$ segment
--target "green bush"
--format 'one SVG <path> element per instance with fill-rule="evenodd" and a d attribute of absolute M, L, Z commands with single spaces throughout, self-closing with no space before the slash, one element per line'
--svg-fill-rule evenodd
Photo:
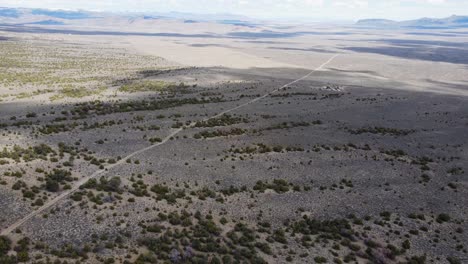
<path fill-rule="evenodd" d="M 327 261 L 328 260 L 324 257 L 318 256 L 314 258 L 314 261 L 317 263 L 326 263 Z"/>
<path fill-rule="evenodd" d="M 447 214 L 446 214 L 442 213 L 444 214 L 439 214 L 436 219 L 436 220 L 438 223 L 442 223 L 450 221 L 451 217 Z"/>
<path fill-rule="evenodd" d="M 8 253 L 11 248 L 11 243 L 10 239 L 4 236 L 0 236 L 0 257 L 4 256 Z"/>

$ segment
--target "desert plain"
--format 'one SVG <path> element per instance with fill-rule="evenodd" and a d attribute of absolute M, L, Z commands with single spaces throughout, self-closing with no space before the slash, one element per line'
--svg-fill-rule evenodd
<path fill-rule="evenodd" d="M 273 24 L 237 25 L 190 21 L 137 19 L 131 23 L 76 23 L 65 27 L 52 25 L 22 26 L 0 25 L 0 263 L 417 263 L 467 263 L 468 229 L 467 217 L 468 109 L 468 30 L 451 30 L 374 29 L 342 25 L 287 25 Z"/>

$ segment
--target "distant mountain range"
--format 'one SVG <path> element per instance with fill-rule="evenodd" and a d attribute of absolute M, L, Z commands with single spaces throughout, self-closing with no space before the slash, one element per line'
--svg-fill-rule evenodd
<path fill-rule="evenodd" d="M 48 25 L 65 25 L 67 20 L 69 21 L 83 19 L 96 18 L 101 16 L 99 13 L 86 11 L 51 10 L 45 9 L 12 8 L 4 8 L 0 7 L 0 23 L 9 24 L 25 24 Z"/>
<path fill-rule="evenodd" d="M 227 24 L 251 27 L 255 25 L 250 18 L 243 16 L 228 14 L 199 14 L 176 12 L 158 13 L 160 12 L 136 13 L 119 13 L 97 12 L 82 10 L 56 10 L 42 9 L 20 8 L 8 8 L 0 7 L 0 23 L 13 24 L 25 24 L 48 25 L 65 25 L 78 20 L 91 19 L 107 19 L 111 18 L 125 20 L 132 22 L 138 19 L 147 20 L 181 20 L 187 23 L 208 22 L 216 22 L 222 24 Z"/>
<path fill-rule="evenodd" d="M 401 21 L 396 21 L 384 19 L 369 19 L 359 20 L 356 25 L 364 27 L 389 28 L 401 27 L 408 28 L 432 29 L 455 28 L 468 28 L 468 16 L 458 16 L 454 15 L 446 18 L 423 18 L 415 20 Z"/>
<path fill-rule="evenodd" d="M 256 27 L 259 23 L 254 19 L 244 16 L 229 14 L 200 14 L 177 12 L 168 12 L 164 13 L 158 12 L 136 13 L 119 13 L 97 12 L 82 10 L 56 10 L 44 9 L 22 8 L 4 8 L 0 7 L 0 24 L 27 25 L 60 26 L 65 25 L 80 24 L 79 20 L 93 20 L 100 21 L 96 24 L 117 23 L 122 23 L 120 25 L 127 23 L 133 25 L 135 21 L 146 21 L 150 23 L 153 20 L 179 20 L 185 23 L 214 22 L 220 24 L 227 24 L 235 26 L 252 27 Z M 383 19 L 367 19 L 359 20 L 355 25 L 360 27 L 375 28 L 407 28 L 430 29 L 459 28 L 468 28 L 468 16 L 458 16 L 454 15 L 446 18 L 423 18 L 415 20 L 402 21 L 398 21 Z"/>

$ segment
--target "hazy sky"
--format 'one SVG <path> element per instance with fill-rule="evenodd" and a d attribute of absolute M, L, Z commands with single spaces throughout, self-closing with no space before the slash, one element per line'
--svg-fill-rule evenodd
<path fill-rule="evenodd" d="M 79 0 L 75 1 L 69 0 L 0 0 L 0 6 L 9 7 L 32 7 L 66 9 L 81 9 L 105 11 L 112 11 L 165 12 L 172 11 L 202 13 L 226 13 L 241 14 L 258 18 L 302 18 L 310 20 L 354 20 L 364 18 L 385 18 L 401 20 L 423 17 L 445 17 L 453 14 L 464 15 L 468 14 L 468 0 Z"/>

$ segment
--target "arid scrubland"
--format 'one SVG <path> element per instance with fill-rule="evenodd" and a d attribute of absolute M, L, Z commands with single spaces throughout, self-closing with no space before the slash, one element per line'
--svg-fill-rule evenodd
<path fill-rule="evenodd" d="M 103 93 L 109 95 L 115 92 L 111 88 L 115 86 L 114 81 L 135 78 L 137 72 L 146 70 L 165 69 L 171 67 L 163 59 L 135 54 L 120 48 L 110 47 L 104 44 L 93 45 L 89 43 L 85 45 L 77 43 L 66 43 L 55 41 L 48 42 L 31 40 L 23 41 L 13 40 L 0 42 L 0 55 L 2 59 L 0 66 L 2 70 L 0 74 L 1 84 L 1 97 L 4 102 L 10 99 L 25 99 L 33 97 L 37 97 L 44 100 L 48 99 L 52 101 L 70 98 L 97 97 Z"/>
<path fill-rule="evenodd" d="M 372 263 L 467 263 L 467 248 L 468 99 L 465 86 L 434 84 L 424 91 L 423 78 L 405 79 L 403 64 L 413 63 L 412 72 L 431 66 L 443 72 L 456 66 L 422 61 L 410 62 L 385 56 L 344 51 L 337 45 L 327 51 L 301 51 L 311 38 L 297 38 L 297 50 L 283 50 L 266 55 L 272 44 L 266 41 L 267 48 L 250 47 L 245 39 L 231 41 L 229 45 L 239 45 L 235 55 L 259 53 L 261 64 L 282 55 L 298 68 L 279 68 L 287 62 L 280 60 L 270 68 L 238 68 L 186 65 L 164 59 L 166 51 L 150 48 L 141 53 L 142 46 L 151 46 L 150 37 L 130 39 L 93 36 L 60 40 L 56 37 L 7 33 L 8 38 L 0 41 L 0 231 L 0 263 Z M 172 57 L 176 58 L 186 39 L 168 43 Z M 390 78 L 397 67 L 403 71 L 399 78 Z M 365 63 L 369 63 L 369 71 L 363 71 Z"/>

